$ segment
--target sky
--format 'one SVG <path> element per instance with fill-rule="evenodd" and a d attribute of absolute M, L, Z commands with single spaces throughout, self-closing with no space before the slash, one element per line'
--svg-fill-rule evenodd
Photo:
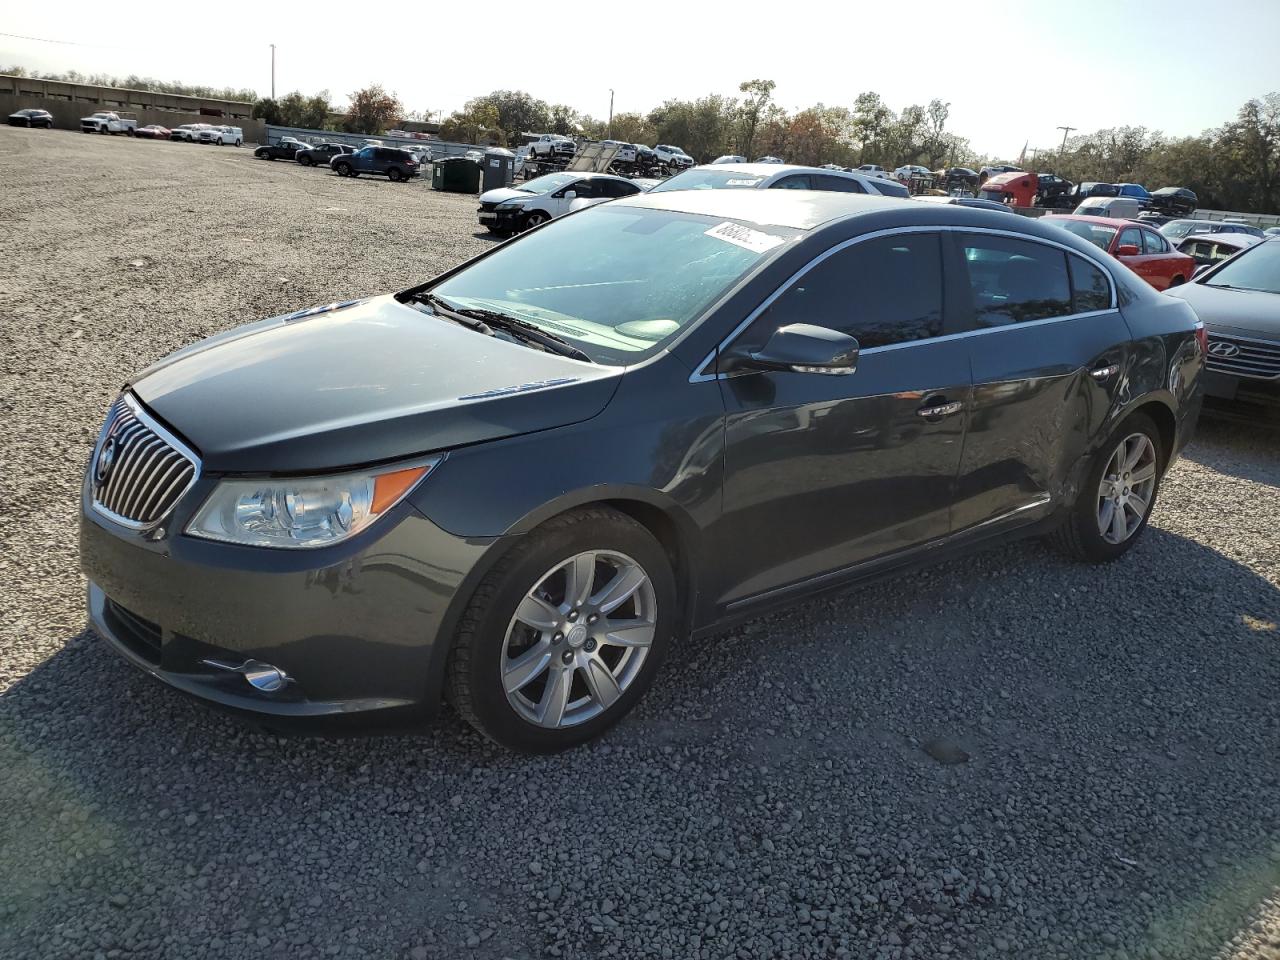
<path fill-rule="evenodd" d="M 693 99 L 712 92 L 736 96 L 739 82 L 757 77 L 776 81 L 775 100 L 790 110 L 821 103 L 851 107 L 858 93 L 874 89 L 895 111 L 937 97 L 952 104 L 948 129 L 968 138 L 980 154 L 1015 160 L 1023 147 L 1056 148 L 1065 124 L 1083 131 L 1133 124 L 1173 135 L 1191 135 L 1229 120 L 1246 100 L 1280 89 L 1280 0 L 1162 0 L 1158 4 L 1133 0 L 984 0 L 976 6 L 946 2 L 807 4 L 797 8 L 745 0 L 675 4 L 640 12 L 634 4 L 476 3 L 398 3 L 394 8 L 319 0 L 304 4 L 224 2 L 216 6 L 152 1 L 49 0 L 9 5 L 0 20 L 0 65 L 18 64 L 34 70 L 96 72 L 271 91 L 271 43 L 276 44 L 276 93 L 328 91 L 340 106 L 351 92 L 376 81 L 397 94 L 407 109 L 449 113 L 469 99 L 496 89 L 522 89 L 550 103 L 563 103 L 602 119 L 608 115 L 612 87 L 615 112 L 645 112 L 669 98 Z"/>

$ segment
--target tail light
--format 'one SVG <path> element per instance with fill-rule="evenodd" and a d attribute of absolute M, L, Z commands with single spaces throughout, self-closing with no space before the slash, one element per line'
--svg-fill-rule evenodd
<path fill-rule="evenodd" d="M 1207 332 L 1203 323 L 1198 321 L 1195 327 L 1195 332 L 1196 340 L 1199 346 L 1202 358 L 1207 357 L 1208 353 L 1208 345 Z"/>

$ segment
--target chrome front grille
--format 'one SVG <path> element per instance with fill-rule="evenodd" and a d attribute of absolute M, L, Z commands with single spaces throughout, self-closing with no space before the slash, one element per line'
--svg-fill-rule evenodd
<path fill-rule="evenodd" d="M 138 529 L 151 527 L 163 519 L 195 481 L 198 471 L 198 459 L 187 447 L 151 419 L 130 395 L 124 393 L 112 407 L 90 463 L 90 475 L 94 509 L 119 523 Z"/>
<path fill-rule="evenodd" d="M 1266 341 L 1237 337 L 1230 337 L 1211 332 L 1209 339 L 1208 369 L 1232 375 L 1268 379 L 1280 378 L 1280 341 Z"/>

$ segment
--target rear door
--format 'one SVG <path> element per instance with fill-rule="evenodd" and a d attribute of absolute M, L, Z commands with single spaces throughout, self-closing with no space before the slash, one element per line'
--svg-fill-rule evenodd
<path fill-rule="evenodd" d="M 1183 281 L 1189 279 L 1183 259 L 1175 255 L 1170 245 L 1155 230 L 1141 229 L 1144 259 L 1148 270 L 1148 280 L 1157 290 L 1166 290 L 1173 282 L 1175 276 L 1181 276 Z"/>
<path fill-rule="evenodd" d="M 858 338 L 861 348 L 855 373 L 837 376 L 787 371 L 732 372 L 720 380 L 726 411 L 723 515 L 714 539 L 719 602 L 731 608 L 747 599 L 804 583 L 947 535 L 951 529 L 950 508 L 962 444 L 970 382 L 965 341 L 944 336 L 942 240 L 937 233 L 902 233 L 861 241 L 832 254 L 786 286 L 734 343 L 756 350 L 780 327 L 800 322 L 830 327 Z"/>
<path fill-rule="evenodd" d="M 1136 247 L 1137 252 L 1126 255 L 1120 255 L 1117 251 L 1117 256 L 1127 266 L 1145 280 L 1151 284 L 1155 271 L 1149 257 L 1144 252 L 1144 248 L 1141 229 L 1132 225 L 1121 230 L 1115 242 L 1115 250 L 1119 251 L 1120 247 L 1129 246 Z"/>
<path fill-rule="evenodd" d="M 1070 497 L 1073 471 L 1105 425 L 1124 388 L 1131 339 L 1116 305 L 1110 277 L 1093 261 L 1046 242 L 990 233 L 954 234 L 956 263 L 967 272 L 969 293 L 966 343 L 974 381 L 964 453 L 959 472 L 953 520 L 957 531 L 995 523 L 1035 519 Z"/>

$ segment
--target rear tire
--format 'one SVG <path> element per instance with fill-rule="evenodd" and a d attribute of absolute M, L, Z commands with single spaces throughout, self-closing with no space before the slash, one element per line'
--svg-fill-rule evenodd
<path fill-rule="evenodd" d="M 530 533 L 495 565 L 478 586 L 460 622 L 447 669 L 446 694 L 461 716 L 485 736 L 510 749 L 534 753 L 556 753 L 597 737 L 628 713 L 648 688 L 664 656 L 676 623 L 676 583 L 665 550 L 648 530 L 625 515 L 605 507 L 589 507 L 558 516 Z M 626 599 L 609 607 L 611 588 Z M 519 661 L 529 661 L 529 669 L 520 669 Z M 569 571 L 581 571 L 572 582 Z"/>
<path fill-rule="evenodd" d="M 392 167 L 388 169 L 387 175 L 389 180 L 398 183 L 403 181 L 404 177 L 403 173 L 397 167 Z"/>
<path fill-rule="evenodd" d="M 1158 428 L 1147 414 L 1135 413 L 1119 425 L 1096 453 L 1084 477 L 1077 500 L 1062 524 L 1052 537 L 1057 547 L 1074 559 L 1096 563 L 1113 561 L 1127 552 L 1145 531 L 1156 502 L 1163 473 L 1168 457 Z M 1138 458 L 1127 467 L 1124 462 L 1130 456 Z"/>

